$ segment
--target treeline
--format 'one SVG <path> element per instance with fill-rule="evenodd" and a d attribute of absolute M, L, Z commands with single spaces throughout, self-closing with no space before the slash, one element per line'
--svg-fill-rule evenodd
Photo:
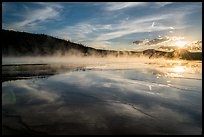
<path fill-rule="evenodd" d="M 3 41 L 2 42 L 2 55 L 12 55 L 16 56 L 27 55 L 52 55 L 57 53 L 63 55 L 72 50 L 78 51 L 82 53 L 87 53 L 88 50 L 95 50 L 92 48 L 86 47 L 86 46 L 68 41 L 63 40 L 46 35 L 42 34 L 34 34 L 23 32 L 18 32 L 6 30 L 2 30 Z"/>
<path fill-rule="evenodd" d="M 2 30 L 3 41 L 2 42 L 2 55 L 5 56 L 39 56 L 60 55 L 72 55 L 89 56 L 93 55 L 98 56 L 106 56 L 110 55 L 117 56 L 122 55 L 120 56 L 127 55 L 132 55 L 136 52 L 132 51 L 128 52 L 129 51 L 120 51 L 106 50 L 96 49 L 80 44 L 72 42 L 68 40 L 68 41 L 60 39 L 50 36 L 42 34 L 34 34 L 23 32 L 19 32 L 7 30 Z"/>
<path fill-rule="evenodd" d="M 172 58 L 170 59 L 177 58 L 191 60 L 202 60 L 202 52 L 196 52 L 192 53 L 186 50 L 176 50 L 172 52 L 166 52 L 158 51 L 153 49 L 149 49 L 142 52 L 130 51 L 122 51 L 106 50 L 96 49 L 80 44 L 60 39 L 50 36 L 42 34 L 34 34 L 23 32 L 19 32 L 7 30 L 2 30 L 2 56 L 43 56 L 58 55 L 62 56 L 66 55 L 85 56 L 98 56 L 102 57 L 111 56 L 119 57 L 124 56 L 130 56 L 134 57 L 145 56 L 151 58 L 161 58 L 159 57 L 168 58 Z"/>

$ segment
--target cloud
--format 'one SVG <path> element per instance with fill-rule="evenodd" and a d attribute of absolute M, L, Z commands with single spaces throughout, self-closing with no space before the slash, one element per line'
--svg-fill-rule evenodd
<path fill-rule="evenodd" d="M 16 91 L 20 90 L 24 95 L 25 97 L 26 95 L 26 102 L 24 103 L 28 103 L 30 99 L 31 100 L 41 100 L 45 101 L 49 103 L 54 102 L 59 98 L 60 98 L 60 95 L 54 92 L 53 91 L 55 90 L 51 90 L 45 89 L 39 86 L 38 84 L 34 83 L 28 83 L 31 81 L 20 80 L 22 81 L 16 81 L 16 83 L 9 83 L 9 85 L 7 84 L 5 84 L 5 87 L 10 86 L 12 87 L 17 90 L 14 91 Z M 4 100 L 5 103 L 9 102 L 5 100 Z M 12 93 L 12 90 L 11 91 Z"/>
<path fill-rule="evenodd" d="M 182 20 L 182 18 L 181 17 L 185 16 L 188 12 L 183 11 L 185 12 L 179 12 L 179 17 L 177 16 L 178 12 L 173 12 L 171 13 L 150 15 L 138 18 L 134 18 L 126 20 L 122 20 L 115 23 L 103 24 L 102 24 L 99 19 L 97 23 L 96 19 L 93 23 L 90 19 L 90 21 L 84 21 L 72 26 L 68 26 L 61 29 L 55 30 L 52 31 L 51 34 L 69 40 L 79 41 L 83 43 L 83 44 L 94 45 L 99 45 L 99 47 L 108 47 L 107 43 L 104 42 L 107 41 L 135 33 L 153 32 L 162 31 L 168 31 L 168 32 L 175 29 L 182 29 L 187 27 L 187 25 L 183 24 L 182 25 L 178 24 L 174 24 L 174 19 L 178 20 Z M 112 45 L 115 43 L 111 43 Z"/>
<path fill-rule="evenodd" d="M 155 25 L 155 22 L 153 22 L 151 26 L 152 27 L 156 26 Z"/>
<path fill-rule="evenodd" d="M 89 40 L 90 38 L 88 36 L 89 34 L 94 32 L 96 29 L 97 28 L 92 25 L 86 22 L 82 22 L 75 25 L 71 26 L 66 26 L 60 29 L 54 30 L 51 31 L 50 34 L 67 40 L 81 41 L 85 40 Z"/>
<path fill-rule="evenodd" d="M 149 41 L 148 40 L 138 41 L 134 41 L 133 43 L 137 45 L 140 44 L 149 45 L 153 45 L 161 43 L 169 40 L 169 37 L 159 37 L 161 38 L 156 38 Z"/>
<path fill-rule="evenodd" d="M 169 31 L 169 33 L 175 33 L 173 31 Z"/>
<path fill-rule="evenodd" d="M 111 32 L 104 33 L 95 38 L 97 39 L 95 40 L 109 40 L 121 37 L 127 35 L 135 33 L 152 32 L 168 30 L 173 29 L 167 24 L 161 22 L 163 21 L 167 21 L 170 23 L 168 24 L 173 23 L 173 20 L 175 15 L 173 14 L 166 14 L 162 15 L 158 14 L 158 15 L 145 16 L 145 17 L 133 19 L 125 22 L 121 22 L 116 24 L 111 25 L 113 26 Z M 184 25 L 178 25 L 174 27 L 177 29 L 185 28 L 187 26 L 183 24 Z M 158 22 L 156 26 L 155 23 L 156 20 Z"/>
<path fill-rule="evenodd" d="M 106 5 L 105 10 L 112 11 L 114 11 L 123 9 L 133 7 L 139 6 L 143 6 L 147 4 L 148 3 L 142 2 L 109 2 L 111 3 L 106 3 Z"/>
<path fill-rule="evenodd" d="M 137 45 L 143 43 L 143 41 L 139 40 L 141 41 L 138 40 L 133 42 L 133 43 Z"/>
<path fill-rule="evenodd" d="M 37 8 L 29 8 L 28 5 L 25 5 L 25 14 L 19 15 L 19 12 L 17 12 L 19 17 L 23 20 L 16 20 L 10 24 L 6 22 L 2 21 L 2 27 L 16 30 L 25 31 L 30 31 L 34 30 L 36 31 L 44 29 L 47 34 L 75 42 L 82 42 L 83 44 L 96 45 L 101 45 L 98 47 L 108 47 L 110 40 L 114 40 L 128 35 L 146 33 L 153 34 L 154 32 L 165 31 L 169 33 L 176 33 L 177 29 L 182 29 L 188 27 L 184 18 L 187 14 L 191 14 L 199 8 L 195 5 L 181 6 L 175 8 L 171 8 L 167 10 L 162 9 L 162 12 L 153 12 L 143 15 L 139 17 L 136 16 L 134 17 L 120 10 L 142 6 L 141 10 L 144 10 L 144 8 L 158 8 L 163 7 L 167 5 L 172 4 L 172 2 L 122 2 L 113 3 L 115 2 L 101 3 L 88 3 L 90 4 L 102 7 L 103 9 L 100 14 L 94 13 L 91 19 L 90 18 L 80 19 L 79 23 L 77 19 L 72 23 L 75 25 L 69 25 L 65 26 L 67 19 L 63 20 L 62 26 L 58 26 L 57 28 L 45 29 L 47 24 L 51 22 L 50 26 L 55 23 L 55 20 L 63 19 L 61 18 L 66 15 L 61 14 L 67 5 L 64 3 L 33 2 Z M 7 3 L 5 5 L 3 2 L 2 8 L 6 9 Z M 111 45 L 119 45 L 115 43 L 117 42 L 112 42 Z M 134 39 L 129 38 L 130 41 L 136 40 Z M 122 40 L 119 41 L 122 43 Z M 110 12 L 115 11 L 117 12 Z"/>
<path fill-rule="evenodd" d="M 49 20 L 56 20 L 60 15 L 60 11 L 62 8 L 62 6 L 58 5 L 40 4 L 44 6 L 41 8 L 35 9 L 33 10 L 28 7 L 25 7 L 25 14 L 21 15 L 18 16 L 20 16 L 24 19 L 23 20 L 14 22 L 10 24 L 5 25 L 6 28 L 17 30 L 22 30 L 35 29 L 40 27 L 39 24 L 45 22 Z M 38 4 L 37 2 L 36 4 Z"/>
<path fill-rule="evenodd" d="M 175 46 L 175 42 L 182 40 L 183 42 L 183 40 L 186 42 L 189 44 L 190 41 L 187 41 L 183 39 L 185 39 L 184 37 L 174 36 L 162 36 L 164 37 L 158 36 L 160 37 L 156 38 L 149 40 L 150 39 L 138 40 L 137 40 L 132 43 L 136 45 L 137 46 L 133 49 L 148 49 L 151 45 L 151 48 L 157 48 L 167 50 L 173 50 L 178 48 L 179 47 Z"/>
<path fill-rule="evenodd" d="M 169 40 L 169 38 L 167 37 L 161 37 L 163 38 L 158 38 L 151 40 L 145 44 L 149 45 L 152 45 L 164 42 Z"/>
<path fill-rule="evenodd" d="M 161 13 L 156 13 L 158 14 L 151 13 L 148 15 L 144 16 L 140 18 L 134 18 L 126 20 L 118 21 L 117 23 L 113 24 L 111 30 L 108 31 L 104 33 L 99 34 L 96 38 L 96 40 L 109 40 L 121 37 L 132 34 L 139 33 L 164 31 L 168 31 L 183 29 L 189 27 L 184 20 L 185 20 L 186 15 L 192 14 L 193 12 L 197 11 L 198 6 L 193 5 L 189 5 L 189 6 L 185 7 L 187 6 L 172 9 L 167 11 L 166 10 Z M 165 6 L 173 3 L 151 3 L 155 5 Z"/>
<path fill-rule="evenodd" d="M 158 8 L 168 5 L 174 3 L 172 2 L 108 2 L 110 3 L 106 3 L 106 5 L 105 10 L 110 11 L 116 11 L 125 9 L 135 7 L 150 6 L 148 5 L 155 6 Z"/>
<path fill-rule="evenodd" d="M 109 48 L 111 46 L 112 42 L 106 41 L 98 41 L 96 42 L 90 42 L 90 44 L 89 45 L 95 48 L 106 49 L 104 48 Z"/>
<path fill-rule="evenodd" d="M 174 3 L 172 2 L 155 2 L 156 5 L 160 7 L 161 7 Z"/>

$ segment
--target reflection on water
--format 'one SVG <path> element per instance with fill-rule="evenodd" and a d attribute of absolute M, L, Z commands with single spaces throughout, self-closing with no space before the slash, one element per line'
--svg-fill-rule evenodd
<path fill-rule="evenodd" d="M 2 83 L 2 106 L 3 134 L 202 134 L 202 81 L 201 62 L 168 62 L 159 64 L 154 62 L 143 64 L 138 64 L 134 62 L 132 63 L 102 64 L 98 66 L 90 65 L 86 66 L 82 69 L 71 69 L 66 67 L 58 73 L 45 78 L 30 77 L 30 79 L 17 80 L 7 81 Z"/>
<path fill-rule="evenodd" d="M 184 72 L 185 71 L 185 67 L 183 66 L 176 66 L 175 68 L 175 72 Z"/>

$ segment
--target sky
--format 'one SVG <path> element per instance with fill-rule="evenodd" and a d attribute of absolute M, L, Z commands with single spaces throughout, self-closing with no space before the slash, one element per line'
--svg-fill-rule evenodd
<path fill-rule="evenodd" d="M 138 50 L 158 46 L 158 44 L 143 44 L 147 41 L 167 38 L 168 42 L 177 40 L 184 40 L 190 42 L 200 40 L 202 39 L 202 2 L 83 2 L 9 2 L 2 2 L 2 28 L 4 29 L 34 33 L 50 35 L 59 38 L 83 44 L 90 47 L 101 49 L 126 50 Z M 139 44 L 134 44 L 133 41 L 143 41 Z M 167 41 L 160 41 L 163 42 L 167 42 Z"/>

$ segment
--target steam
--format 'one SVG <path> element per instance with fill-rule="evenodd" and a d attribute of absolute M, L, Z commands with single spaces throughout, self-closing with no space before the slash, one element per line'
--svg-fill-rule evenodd
<path fill-rule="evenodd" d="M 89 57 L 71 56 L 47 56 L 43 57 L 39 56 L 38 57 L 28 56 L 25 56 L 21 57 L 3 57 L 2 60 L 2 65 L 13 64 L 69 64 L 88 65 L 93 65 L 112 64 L 116 63 L 116 64 L 120 63 L 125 64 L 138 63 L 153 62 L 159 61 L 159 62 L 163 61 L 163 62 L 167 61 L 167 60 L 163 58 L 155 59 L 150 59 L 147 57 L 143 56 L 135 58 L 136 57 L 115 57 L 111 56 L 107 57 Z"/>

